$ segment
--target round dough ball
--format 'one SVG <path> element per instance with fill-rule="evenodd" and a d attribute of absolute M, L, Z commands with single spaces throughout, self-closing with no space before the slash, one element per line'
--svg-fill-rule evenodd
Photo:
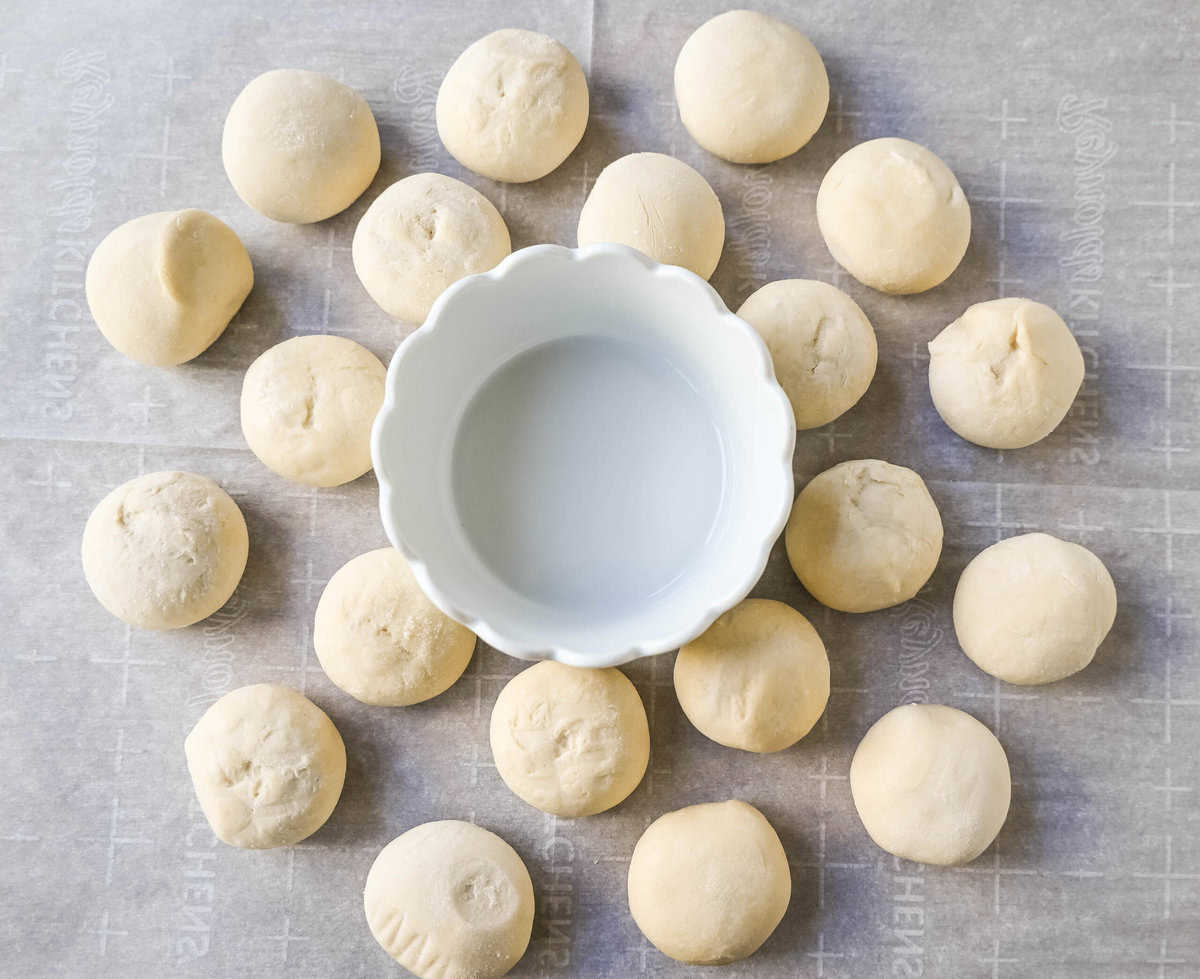
<path fill-rule="evenodd" d="M 674 72 L 675 92 L 682 122 L 696 142 L 710 152 L 733 163 L 754 164 L 768 163 L 792 154 L 806 144 L 819 129 L 829 104 L 829 82 L 822 58 L 808 37 L 788 23 L 755 11 L 731 10 L 711 18 L 690 36 L 679 53 Z"/>
<path fill-rule="evenodd" d="M 295 844 L 316 832 L 329 819 L 340 797 L 346 772 L 346 752 L 341 736 L 328 716 L 310 700 L 292 689 L 271 684 L 257 684 L 236 689 L 222 697 L 204 713 L 184 742 L 187 763 L 198 801 L 216 837 L 230 845 L 254 850 Z"/>
<path fill-rule="evenodd" d="M 786 913 L 791 894 L 791 879 L 787 856 L 773 827 L 755 807 L 736 799 L 723 802 L 695 805 L 667 813 L 650 824 L 636 844 L 629 867 L 628 896 L 631 913 L 641 932 L 661 951 L 677 961 L 699 965 L 719 965 L 749 957 L 769 937 Z"/>
<path fill-rule="evenodd" d="M 286 478 L 312 486 L 329 487 L 348 482 L 371 470 L 370 437 L 372 424 L 384 398 L 386 369 L 375 355 L 350 339 L 329 335 L 311 335 L 292 338 L 268 349 L 251 364 L 244 378 L 240 406 L 242 431 L 250 449 L 268 468 Z"/>
<path fill-rule="evenodd" d="M 825 648 L 815 629 L 802 614 L 782 602 L 749 598 L 718 618 L 702 635 L 680 649 L 674 668 L 674 687 L 681 706 L 691 723 L 705 736 L 722 745 L 760 753 L 779 751 L 796 743 L 810 731 L 825 710 L 830 690 L 830 668 Z"/>
<path fill-rule="evenodd" d="M 502 182 L 526 182 L 539 179 L 557 168 L 577 146 L 586 128 L 590 109 L 587 81 L 577 60 L 565 46 L 547 35 L 523 29 L 501 29 L 473 42 L 450 67 L 438 91 L 435 119 L 442 142 L 459 163 L 477 173 Z"/>
<path fill-rule="evenodd" d="M 98 600 L 112 614 L 129 625 L 158 630 L 181 628 L 202 620 L 220 609 L 235 591 L 246 566 L 249 544 L 245 520 L 235 501 L 211 479 L 185 472 L 170 471 L 146 474 L 126 482 L 106 495 L 90 514 L 82 538 L 82 561 L 86 580 Z"/>
<path fill-rule="evenodd" d="M 953 610 L 955 631 L 962 650 L 985 672 L 1013 684 L 1040 684 L 1060 680 L 1088 666 L 1114 622 L 1118 600 L 1112 578 L 1099 558 L 1082 546 L 1042 533 L 1031 533 L 1002 540 L 979 553 L 964 569 L 955 592 Z"/>
<path fill-rule="evenodd" d="M 581 210 L 577 233 L 579 247 L 601 242 L 625 244 L 660 262 L 684 267 L 708 280 L 715 269 L 723 249 L 725 226 L 720 200 L 700 173 L 678 159 L 660 153 L 636 153 L 619 158 L 601 171 Z"/>
<path fill-rule="evenodd" d="M 853 406 L 865 393 L 876 371 L 877 345 L 874 329 L 860 307 L 845 292 L 820 281 L 792 279 L 768 283 L 750 296 L 736 314 L 755 328 L 764 339 L 772 356 L 776 376 L 793 406 L 797 429 L 812 429 L 829 423 Z"/>
<path fill-rule="evenodd" d="M 941 705 L 907 704 L 891 710 L 872 725 L 857 748 L 851 764 L 849 780 L 854 804 L 866 830 L 878 846 L 895 856 L 927 864 L 952 865 L 968 863 L 982 853 L 997 836 L 1008 814 L 1011 788 L 1009 765 L 1003 747 L 992 733 L 975 718 L 959 710 Z"/>
<path fill-rule="evenodd" d="M 390 316 L 412 323 L 422 323 L 436 299 L 448 287 L 466 276 L 488 271 L 511 253 L 510 235 L 501 214 L 488 199 L 469 185 L 438 173 L 420 173 L 395 182 L 374 201 L 358 223 L 352 243 L 352 258 L 356 273 L 371 298 Z"/>
<path fill-rule="evenodd" d="M 974 304 L 929 343 L 929 387 L 935 408 L 949 427 L 964 439 L 988 448 L 1015 449 L 1035 443 L 1053 431 L 1066 415 L 1084 379 L 1085 367 L 1082 353 L 1068 326 L 1051 307 L 1028 299 L 1006 298 Z"/>
<path fill-rule="evenodd" d="M 150 214 L 128 221 L 106 235 L 92 255 L 86 271 L 86 297 L 92 316 L 105 339 L 121 353 L 140 363 L 157 366 L 175 366 L 197 357 L 217 339 L 240 308 L 253 286 L 253 271 L 249 255 L 233 229 L 206 211 L 188 209 Z"/>
<path fill-rule="evenodd" d="M 275 221 L 302 224 L 320 221 L 343 211 L 368 188 L 378 170 L 381 158 L 379 133 L 368 102 L 353 89 L 319 72 L 278 68 L 255 77 L 235 99 L 224 124 L 222 147 L 223 164 L 234 189 L 246 204 Z"/>
<path fill-rule="evenodd" d="M 939 512 L 922 479 L 910 469 L 877 460 L 853 460 L 838 465 L 814 477 L 797 496 L 787 525 L 785 541 L 790 564 L 804 586 L 816 599 L 831 608 L 845 612 L 870 612 L 902 603 L 913 597 L 930 577 L 940 557 L 943 530 Z"/>
<path fill-rule="evenodd" d="M 617 669 L 576 668 L 546 660 L 522 671 L 505 685 L 492 710 L 489 738 L 497 771 L 512 792 L 537 809 L 566 818 L 593 815 L 618 805 L 638 786 L 647 768 L 650 746 L 649 728 L 643 703 L 632 682 Z"/>
<path fill-rule="evenodd" d="M 420 824 L 397 837 L 380 852 L 368 873 L 364 893 L 364 911 L 373 936 L 391 957 L 420 979 L 485 978 L 504 976 L 523 956 L 531 935 L 535 903 L 531 880 L 521 857 L 501 837 L 468 822 L 446 820 Z"/>
<path fill-rule="evenodd" d="M 919 293 L 940 284 L 955 270 L 966 251 L 971 231 L 970 207 L 953 173 L 939 157 L 916 143 L 896 138 L 881 138 L 859 144 L 840 156 L 828 171 L 819 188 L 816 205 L 819 228 L 834 259 L 862 283 L 883 292 L 899 294 Z"/>
<path fill-rule="evenodd" d="M 316 608 L 313 638 L 315 650 L 324 671 L 336 685 L 363 703 L 384 706 L 405 706 L 431 699 L 448 689 L 466 671 L 477 641 L 474 632 L 445 615 L 425 596 L 402 553 L 388 546 L 359 555 L 340 568 L 327 583 Z"/>

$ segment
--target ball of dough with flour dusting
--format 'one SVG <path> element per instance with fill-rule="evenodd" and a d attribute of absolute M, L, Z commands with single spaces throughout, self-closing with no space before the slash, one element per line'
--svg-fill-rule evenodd
<path fill-rule="evenodd" d="M 468 667 L 477 639 L 472 631 L 445 615 L 425 596 L 403 554 L 391 547 L 369 551 L 350 560 L 330 578 L 316 608 L 313 637 L 315 650 L 324 671 L 336 685 L 363 703 L 384 706 L 406 706 L 433 698 L 448 689 Z"/>
<path fill-rule="evenodd" d="M 435 172 L 411 175 L 393 184 L 373 202 L 357 225 L 352 244 L 352 260 L 358 277 L 373 300 L 392 317 L 411 323 L 422 323 L 435 301 L 448 286 L 467 276 L 490 270 L 512 252 L 509 232 L 499 212 L 489 200 L 469 185 Z"/>
<path fill-rule="evenodd" d="M 628 872 L 628 896 L 631 913 L 641 932 L 661 951 L 677 961 L 699 965 L 720 965 L 748 957 L 762 945 L 782 920 L 791 898 L 791 879 L 787 856 L 776 832 L 760 811 L 743 801 L 729 801 L 696 805 L 667 813 L 651 823 L 635 845 Z"/>
<path fill-rule="evenodd" d="M 609 810 L 625 799 L 639 785 L 649 761 L 650 737 L 644 705 L 632 682 L 617 669 L 576 668 L 546 660 L 517 674 L 502 690 L 492 710 L 489 739 L 498 773 L 512 792 L 537 809 L 568 819 Z"/>
<path fill-rule="evenodd" d="M 175 366 L 197 357 L 221 335 L 253 287 L 253 271 L 249 255 L 235 232 L 221 220 L 200 209 L 148 214 L 122 224 L 103 239 L 89 260 L 86 276 L 87 303 L 99 330 L 114 348 L 135 361 L 154 366 Z"/>
<path fill-rule="evenodd" d="M 282 476 L 304 484 L 321 487 L 337 486 L 357 478 L 371 469 L 370 438 L 372 423 L 383 401 L 386 369 L 375 355 L 350 339 L 328 335 L 310 335 L 292 338 L 267 350 L 252 363 L 244 378 L 240 402 L 242 431 L 251 450 L 268 468 Z"/>
<path fill-rule="evenodd" d="M 577 232 L 579 247 L 601 242 L 625 244 L 660 262 L 684 267 L 706 279 L 713 274 L 723 249 L 725 227 L 721 204 L 714 191 L 699 173 L 677 158 L 657 153 L 636 153 L 619 158 L 601 171 L 581 210 Z"/>
<path fill-rule="evenodd" d="M 837 159 L 823 179 L 817 195 L 816 208 L 819 228 L 834 259 L 862 283 L 886 293 L 907 294 L 929 290 L 945 280 L 959 264 L 970 240 L 970 209 L 964 194 L 949 166 L 926 148 L 904 139 L 881 138 L 856 145 Z"/>
<path fill-rule="evenodd" d="M 1089 664 L 1115 620 L 1117 599 L 1112 578 L 1098 557 L 1082 546 L 1042 533 L 1030 533 L 1002 540 L 979 553 L 964 569 L 955 591 L 953 609 L 955 631 L 962 650 L 985 672 L 1013 684 L 1046 684 L 1074 674 Z"/>
<path fill-rule="evenodd" d="M 694 139 L 709 152 L 734 163 L 751 164 L 768 163 L 790 155 L 806 144 L 819 129 L 829 104 L 829 81 L 822 58 L 810 40 L 791 24 L 752 10 L 732 10 L 715 16 L 698 28 L 683 45 L 674 68 L 674 88 L 682 122 Z"/>
<path fill-rule="evenodd" d="M 807 590 L 821 603 L 843 612 L 868 612 L 896 605 L 913 597 L 931 576 L 941 553 L 943 530 L 939 512 L 921 477 L 910 469 L 877 460 L 857 460 L 842 463 L 816 476 L 797 496 L 786 529 L 786 549 L 792 567 Z"/>
<path fill-rule="evenodd" d="M 415 826 L 392 841 L 379 854 L 368 872 L 364 892 L 364 911 L 373 936 L 391 957 L 420 979 L 479 978 L 501 977 L 514 967 L 525 952 L 531 936 L 535 904 L 532 882 L 520 856 L 501 837 L 471 823 L 448 819 Z"/>
<path fill-rule="evenodd" d="M 381 158 L 379 132 L 368 102 L 355 90 L 322 73 L 293 69 L 276 69 L 258 76 L 245 86 L 231 107 L 223 128 L 222 154 L 225 170 L 236 192 L 247 205 L 275 221 L 304 224 L 323 220 L 345 210 L 367 189 L 377 173 Z"/>
<path fill-rule="evenodd" d="M 184 472 L 168 471 L 141 475 L 114 489 L 95 507 L 85 526 L 82 542 L 82 562 L 87 582 L 102 605 L 120 620 L 142 628 L 162 630 L 185 627 L 210 616 L 224 605 L 239 584 L 247 561 L 249 545 L 247 527 L 239 507 L 221 487 L 206 477 Z"/>
<path fill-rule="evenodd" d="M 579 63 L 565 46 L 545 34 L 519 29 L 501 29 L 473 42 L 450 67 L 438 91 L 435 119 L 442 142 L 458 162 L 477 173 L 502 182 L 526 182 L 539 179 L 557 168 L 577 146 L 586 128 L 589 111 L 588 84 Z"/>
<path fill-rule="evenodd" d="M 207 710 L 184 741 L 187 763 L 198 801 L 215 835 L 227 844 L 243 848 L 262 849 L 295 844 L 316 832 L 329 819 L 340 797 L 346 772 L 346 752 L 341 736 L 328 716 L 310 700 L 292 689 L 271 684 L 257 684 L 236 689 L 222 697 Z"/>
<path fill-rule="evenodd" d="M 754 327 L 768 344 L 777 378 L 791 401 L 798 429 L 811 429 L 827 424 L 848 410 L 864 395 L 874 377 L 877 361 L 877 344 L 874 330 L 860 307 L 845 292 L 820 281 L 792 279 L 768 283 L 750 296 L 736 313 Z"/>
<path fill-rule="evenodd" d="M 854 753 L 849 776 L 853 801 L 866 830 L 879 847 L 900 858 L 935 865 L 958 865 L 974 860 L 992 843 L 1005 821 L 1010 803 L 1011 783 L 1007 757 L 997 738 L 975 718 L 957 709 L 938 705 L 908 704 L 890 711 L 872 725 Z"/>
<path fill-rule="evenodd" d="M 1068 326 L 1051 307 L 1028 299 L 1006 298 L 974 304 L 928 344 L 930 356 L 928 374 L 931 397 L 940 416 L 955 433 L 976 444 L 995 449 L 1019 449 L 1037 442 L 1052 432 L 1066 415 L 1084 379 L 1085 367 L 1082 353 Z"/>

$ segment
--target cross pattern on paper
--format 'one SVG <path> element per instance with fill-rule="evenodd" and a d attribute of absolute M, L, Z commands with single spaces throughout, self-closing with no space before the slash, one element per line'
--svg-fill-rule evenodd
<path fill-rule="evenodd" d="M 1000 953 L 1000 941 L 997 937 L 993 942 L 992 954 L 987 957 L 981 957 L 979 960 L 980 964 L 990 966 L 990 972 L 992 979 L 999 979 L 1001 974 L 1000 969 L 1003 964 L 1017 964 L 1020 960 L 1015 957 L 1002 957 Z"/>
<path fill-rule="evenodd" d="M 797 868 L 816 870 L 817 874 L 817 905 L 819 910 L 823 910 L 825 906 L 825 890 L 826 874 L 828 870 L 861 869 L 872 865 L 868 863 L 862 862 L 828 861 L 827 856 L 827 823 L 823 814 L 818 823 L 818 846 L 816 860 L 807 862 L 789 861 L 790 865 Z"/>
<path fill-rule="evenodd" d="M 1165 317 L 1164 356 L 1162 363 L 1139 363 L 1129 365 L 1130 369 L 1162 373 L 1164 384 L 1164 433 L 1163 444 L 1151 448 L 1164 453 L 1164 464 L 1168 472 L 1173 467 L 1173 455 L 1189 451 L 1188 447 L 1174 444 L 1172 438 L 1172 408 L 1173 378 L 1175 374 L 1186 374 L 1200 371 L 1200 366 L 1179 365 L 1174 362 L 1173 339 L 1174 317 L 1174 296 L 1176 291 L 1193 287 L 1194 283 L 1180 283 L 1175 281 L 1173 266 L 1168 266 L 1163 280 L 1149 282 L 1152 286 L 1163 289 L 1168 311 Z"/>
<path fill-rule="evenodd" d="M 280 933 L 275 935 L 260 936 L 263 941 L 280 943 L 281 963 L 287 965 L 289 958 L 291 943 L 309 940 L 307 936 L 296 934 L 291 931 L 291 922 L 290 915 L 285 914 L 283 920 L 283 926 Z"/>
<path fill-rule="evenodd" d="M 186 159 L 182 156 L 170 154 L 171 118 L 169 114 L 164 120 L 160 151 L 156 153 L 139 152 L 133 154 L 134 158 L 157 161 L 160 165 L 160 196 L 166 197 L 168 168 L 169 163 Z"/>
<path fill-rule="evenodd" d="M 351 252 L 351 248 L 337 243 L 338 235 L 337 228 L 331 224 L 328 229 L 328 233 L 324 244 L 318 247 L 325 253 L 326 259 L 326 265 L 329 270 L 333 268 L 335 254 L 339 252 Z"/>
<path fill-rule="evenodd" d="M 657 756 L 656 743 L 658 700 L 658 689 L 664 687 L 674 688 L 673 678 L 660 678 L 660 664 L 664 658 L 661 654 L 651 658 L 650 675 L 649 680 L 632 680 L 636 687 L 648 688 L 649 693 L 648 700 L 649 705 L 647 713 L 650 730 L 652 734 L 651 745 L 651 757 L 644 779 L 648 794 L 654 796 L 657 776 L 668 776 L 672 773 L 670 766 L 655 763 Z"/>
<path fill-rule="evenodd" d="M 1021 278 L 1007 274 L 1007 259 L 1004 248 L 998 250 L 997 269 L 997 274 L 984 280 L 996 286 L 996 298 L 1005 298 L 1014 294 L 1008 287 L 1012 285 L 1020 285 L 1025 281 Z"/>
<path fill-rule="evenodd" d="M 1167 166 L 1167 188 L 1165 198 L 1161 200 L 1142 200 L 1133 202 L 1135 206 L 1144 207 L 1161 208 L 1165 210 L 1167 225 L 1167 241 L 1169 245 L 1174 245 L 1177 219 L 1177 211 L 1181 208 L 1191 208 L 1200 207 L 1200 200 L 1181 200 L 1177 198 L 1176 179 L 1176 161 L 1170 161 Z"/>
<path fill-rule="evenodd" d="M 120 831 L 122 812 L 118 797 L 114 796 L 111 801 L 109 831 L 107 837 L 81 837 L 77 839 L 81 842 L 106 844 L 105 887 L 111 886 L 118 847 L 138 844 L 147 845 L 154 842 L 148 838 L 124 835 Z M 125 812 L 125 817 L 133 817 L 137 814 Z"/>
<path fill-rule="evenodd" d="M 992 898 L 993 914 L 998 917 L 1000 913 L 1001 901 L 1001 879 L 1005 876 L 1033 876 L 1037 874 L 1037 870 L 1006 867 L 1001 866 L 1001 855 L 999 841 L 993 844 L 991 855 L 990 866 L 981 866 L 979 861 L 967 866 L 954 867 L 955 872 L 964 873 L 989 875 L 992 879 Z"/>
<path fill-rule="evenodd" d="M 1164 784 L 1152 786 L 1155 791 L 1160 791 L 1164 793 L 1164 806 L 1165 812 L 1169 814 L 1172 810 L 1174 794 L 1179 793 L 1191 792 L 1194 787 L 1175 784 L 1172 780 L 1172 768 L 1168 765 L 1165 769 Z"/>
<path fill-rule="evenodd" d="M 150 73 L 149 77 L 155 79 L 163 79 L 164 85 L 164 97 L 169 100 L 173 97 L 175 90 L 175 82 L 190 80 L 190 76 L 177 72 L 175 58 L 168 55 L 165 72 Z"/>
<path fill-rule="evenodd" d="M 148 425 L 153 411 L 167 406 L 165 402 L 158 402 L 153 399 L 150 385 L 146 385 L 143 389 L 141 401 L 132 401 L 127 405 L 130 409 L 140 415 L 142 425 Z"/>
<path fill-rule="evenodd" d="M 1191 612 L 1176 612 L 1173 595 L 1168 592 L 1165 600 L 1163 612 L 1153 613 L 1154 617 L 1163 620 L 1165 638 L 1173 638 L 1174 623 L 1193 620 L 1195 616 Z"/>
<path fill-rule="evenodd" d="M 163 661 L 138 658 L 134 658 L 132 651 L 132 627 L 126 623 L 124 630 L 124 637 L 122 647 L 122 656 L 118 658 L 93 655 L 90 659 L 91 663 L 98 665 L 113 665 L 121 667 L 121 682 L 119 690 L 118 703 L 123 709 L 127 704 L 131 669 L 142 667 L 159 667 L 164 665 Z"/>
<path fill-rule="evenodd" d="M 1179 127 L 1194 127 L 1200 124 L 1196 121 L 1183 120 L 1178 117 L 1177 106 L 1173 100 L 1169 106 L 1168 117 L 1163 120 L 1155 120 L 1151 124 L 1157 126 L 1165 126 L 1168 131 L 1168 142 L 1172 144 L 1177 142 Z"/>
<path fill-rule="evenodd" d="M 471 768 L 471 775 L 470 784 L 473 788 L 479 784 L 479 772 L 481 768 L 496 768 L 494 762 L 482 760 L 479 743 L 473 743 L 471 747 L 471 759 L 460 763 Z"/>
<path fill-rule="evenodd" d="M 837 953 L 825 950 L 824 930 L 818 931 L 818 937 L 817 950 L 806 952 L 805 955 L 810 958 L 815 958 L 817 962 L 817 969 L 816 974 L 819 979 L 825 975 L 825 966 L 826 960 L 831 959 L 843 958 L 845 953 Z"/>
<path fill-rule="evenodd" d="M 93 929 L 83 928 L 83 933 L 99 936 L 98 950 L 101 957 L 107 956 L 109 938 L 126 936 L 130 933 L 126 930 L 114 929 L 110 927 L 110 913 L 106 908 L 101 915 L 101 920 L 99 928 Z"/>
<path fill-rule="evenodd" d="M 1019 693 L 1004 689 L 1005 685 L 998 678 L 992 677 L 992 688 L 991 692 L 967 691 L 960 691 L 955 695 L 960 697 L 987 700 L 991 702 L 992 710 L 992 731 L 999 737 L 1001 726 L 1001 709 L 1003 701 L 1019 701 L 1037 699 L 1039 695 L 1035 693 Z"/>
<path fill-rule="evenodd" d="M 986 117 L 986 121 L 992 122 L 996 122 L 1000 124 L 1000 137 L 1001 141 L 1007 140 L 1009 125 L 1014 123 L 1019 124 L 1029 122 L 1026 117 L 1013 116 L 1009 114 L 1009 100 L 1005 97 L 1002 101 L 999 115 Z"/>
<path fill-rule="evenodd" d="M 1164 667 L 1164 696 L 1160 698 L 1145 697 L 1137 698 L 1131 698 L 1131 702 L 1137 704 L 1162 706 L 1164 715 L 1163 740 L 1164 745 L 1171 743 L 1172 727 L 1172 712 L 1174 708 L 1183 707 L 1200 707 L 1200 699 L 1183 699 L 1172 696 L 1172 659 L 1168 655 Z"/>
<path fill-rule="evenodd" d="M 1200 881 L 1200 873 L 1186 873 L 1173 869 L 1173 838 L 1171 834 L 1164 834 L 1164 847 L 1163 870 L 1156 872 L 1134 872 L 1133 877 L 1140 879 L 1158 880 L 1162 882 L 1163 890 L 1163 903 L 1162 918 L 1164 922 L 1171 919 L 1173 893 L 1172 884 L 1178 881 Z"/>
<path fill-rule="evenodd" d="M 984 196 L 972 195 L 972 202 L 998 204 L 998 236 L 1001 243 L 1006 243 L 1007 217 L 1007 207 L 1011 204 L 1033 204 L 1042 203 L 1041 199 L 1037 198 L 1013 196 L 1008 193 L 1007 161 L 1002 159 L 998 164 L 999 177 L 998 182 L 998 194 L 991 196 Z M 1004 281 L 1020 282 L 1019 278 Z"/>
<path fill-rule="evenodd" d="M 32 488 L 44 491 L 49 494 L 53 494 L 60 490 L 64 491 L 72 488 L 71 481 L 55 476 L 55 461 L 51 458 L 45 463 L 44 476 L 40 476 L 36 479 L 31 479 L 27 481 L 26 485 Z"/>
<path fill-rule="evenodd" d="M 145 754 L 146 750 L 128 746 L 125 742 L 126 729 L 123 725 L 117 728 L 115 742 L 113 747 L 103 749 L 107 754 L 111 754 L 113 758 L 113 769 L 114 775 L 119 775 L 123 772 L 125 756 L 133 754 Z"/>
<path fill-rule="evenodd" d="M 860 118 L 865 114 L 860 111 L 852 111 L 844 109 L 844 100 L 843 93 L 839 92 L 834 100 L 835 108 L 826 114 L 834 120 L 834 130 L 835 134 L 840 136 L 843 132 L 844 124 L 844 120 L 851 118 Z"/>

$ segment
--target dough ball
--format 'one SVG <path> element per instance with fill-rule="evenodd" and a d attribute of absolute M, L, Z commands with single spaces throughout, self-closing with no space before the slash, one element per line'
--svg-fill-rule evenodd
<path fill-rule="evenodd" d="M 371 298 L 392 317 L 411 323 L 422 323 L 435 301 L 448 286 L 467 276 L 488 271 L 511 253 L 510 235 L 502 217 L 491 202 L 472 187 L 439 173 L 420 173 L 395 182 L 371 204 L 357 226 L 352 244 L 352 258 L 356 273 Z"/>
<path fill-rule="evenodd" d="M 255 850 L 295 844 L 316 832 L 331 815 L 341 795 L 346 771 L 346 751 L 341 737 L 328 715 L 300 693 L 274 684 L 257 684 L 236 689 L 222 697 L 204 713 L 184 742 L 187 762 L 198 801 L 215 835 L 229 845 Z"/>
<path fill-rule="evenodd" d="M 490 740 L 497 771 L 511 791 L 536 808 L 568 819 L 595 814 L 617 806 L 639 785 L 648 764 L 650 746 L 648 722 L 643 704 L 632 682 L 617 669 L 576 668 L 545 660 L 517 674 L 501 691 L 491 714 Z"/>
<path fill-rule="evenodd" d="M 711 18 L 691 35 L 680 51 L 675 67 L 675 92 L 682 122 L 697 143 L 713 154 L 734 163 L 753 164 L 768 163 L 790 155 L 806 144 L 821 126 L 829 103 L 829 81 L 821 56 L 808 38 L 788 23 L 752 10 L 732 10 Z"/>
<path fill-rule="evenodd" d="M 1010 801 L 1010 771 L 1004 749 L 994 735 L 976 719 L 960 710 L 940 705 L 908 704 L 891 710 L 871 726 L 854 753 L 849 778 L 853 801 L 865 828 L 877 845 L 897 857 L 928 864 L 953 865 L 971 862 L 993 842 L 1006 818 Z"/>
<path fill-rule="evenodd" d="M 387 546 L 355 557 L 336 572 L 326 585 L 316 609 L 313 639 L 316 653 L 324 671 L 337 686 L 364 703 L 383 706 L 406 706 L 427 700 L 447 690 L 463 673 L 470 661 L 477 639 L 472 631 L 445 615 L 425 596 L 402 553 Z"/>
<path fill-rule="evenodd" d="M 819 187 L 816 205 L 819 228 L 834 259 L 862 283 L 886 293 L 907 294 L 928 290 L 944 281 L 960 263 L 968 245 L 971 224 L 969 205 L 954 175 L 940 158 L 916 143 L 896 138 L 881 138 L 859 144 L 837 158 Z"/>
<path fill-rule="evenodd" d="M 1041 533 L 1032 533 L 1005 539 L 983 550 L 965 568 L 956 587 L 953 609 L 955 631 L 962 650 L 985 672 L 1013 684 L 1049 683 L 1072 675 L 1087 666 L 1115 620 L 1117 600 L 1113 581 L 1103 563 L 1088 548 Z"/>
<path fill-rule="evenodd" d="M 386 368 L 372 353 L 349 339 L 328 335 L 311 335 L 292 338 L 268 349 L 251 364 L 244 378 L 240 404 L 242 431 L 251 450 L 268 468 L 286 478 L 312 486 L 327 487 L 346 483 L 371 470 L 370 437 L 372 424 L 384 398 Z"/>
<path fill-rule="evenodd" d="M 185 627 L 210 616 L 224 605 L 239 584 L 247 561 L 249 544 L 245 520 L 235 501 L 211 479 L 189 473 L 170 471 L 142 475 L 114 489 L 92 510 L 82 536 L 82 561 L 86 580 L 99 602 L 118 619 L 141 628 L 164 630 Z"/>
<path fill-rule="evenodd" d="M 602 170 L 583 206 L 576 235 L 580 247 L 600 242 L 612 242 L 627 245 L 660 262 L 684 267 L 708 280 L 717 266 L 724 243 L 725 225 L 719 198 L 699 173 L 678 159 L 659 153 L 636 153 L 619 158 Z"/>
<path fill-rule="evenodd" d="M 874 376 L 877 360 L 877 343 L 873 327 L 859 306 L 846 293 L 821 281 L 792 279 L 768 283 L 750 296 L 736 313 L 759 332 L 770 350 L 777 378 L 792 403 L 797 429 L 811 429 L 827 424 L 848 410 L 863 396 Z"/>
<path fill-rule="evenodd" d="M 302 224 L 320 221 L 343 211 L 369 187 L 380 165 L 380 140 L 375 120 L 367 101 L 353 89 L 319 72 L 277 68 L 253 79 L 235 99 L 224 124 L 222 147 L 223 164 L 234 189 L 246 204 L 275 221 Z"/>
<path fill-rule="evenodd" d="M 520 28 L 494 31 L 470 45 L 451 66 L 439 89 L 436 105 L 437 129 L 444 145 L 460 164 L 482 175 L 499 181 L 522 182 L 537 180 L 557 168 L 580 142 L 588 122 L 589 100 L 587 82 L 579 63 L 567 48 L 549 36 Z"/>
<path fill-rule="evenodd" d="M 1085 367 L 1081 351 L 1067 325 L 1051 307 L 1028 299 L 1006 298 L 974 304 L 929 343 L 929 386 L 935 408 L 949 427 L 964 439 L 989 448 L 1010 449 L 1023 448 L 1046 437 L 1065 417 L 1084 379 Z"/>
<path fill-rule="evenodd" d="M 364 893 L 364 909 L 371 932 L 380 945 L 404 968 L 422 979 L 450 979 L 455 976 L 482 979 L 503 976 L 520 960 L 529 943 L 534 915 L 534 893 L 529 874 L 520 856 L 501 837 L 468 822 L 448 820 L 420 824 L 397 837 L 380 852 L 368 873 Z"/>
<path fill-rule="evenodd" d="M 249 255 L 234 231 L 216 217 L 202 210 L 190 209 L 171 212 L 158 212 L 130 220 L 106 235 L 92 255 L 86 271 L 86 297 L 92 315 L 103 336 L 119 352 L 142 364 L 172 367 L 192 359 L 209 347 L 223 332 L 253 287 L 253 271 Z"/>
<path fill-rule="evenodd" d="M 816 476 L 797 496 L 787 525 L 785 543 L 791 567 L 810 594 L 828 607 L 845 612 L 868 612 L 897 605 L 913 597 L 931 576 L 940 555 L 944 535 L 939 512 L 922 479 L 912 470 L 878 460 L 856 460 L 842 463 Z"/>
<path fill-rule="evenodd" d="M 631 913 L 641 932 L 661 951 L 677 961 L 699 965 L 719 965 L 749 957 L 769 937 L 786 913 L 792 891 L 788 858 L 773 827 L 755 807 L 736 799 L 723 802 L 695 805 L 667 813 L 650 824 L 636 844 L 629 867 L 628 894 Z"/>

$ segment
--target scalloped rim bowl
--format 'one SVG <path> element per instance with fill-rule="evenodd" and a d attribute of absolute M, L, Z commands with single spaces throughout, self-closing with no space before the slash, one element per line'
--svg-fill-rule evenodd
<path fill-rule="evenodd" d="M 455 282 L 435 303 L 425 323 L 401 344 L 389 366 L 385 400 L 372 431 L 372 453 L 386 535 L 409 561 L 418 581 L 433 603 L 497 649 L 517 657 L 601 668 L 678 648 L 698 635 L 756 585 L 793 502 L 794 415 L 759 334 L 729 311 L 709 284 L 684 268 L 659 264 L 625 246 L 604 244 L 578 249 L 542 244 L 515 252 L 493 270 Z"/>

